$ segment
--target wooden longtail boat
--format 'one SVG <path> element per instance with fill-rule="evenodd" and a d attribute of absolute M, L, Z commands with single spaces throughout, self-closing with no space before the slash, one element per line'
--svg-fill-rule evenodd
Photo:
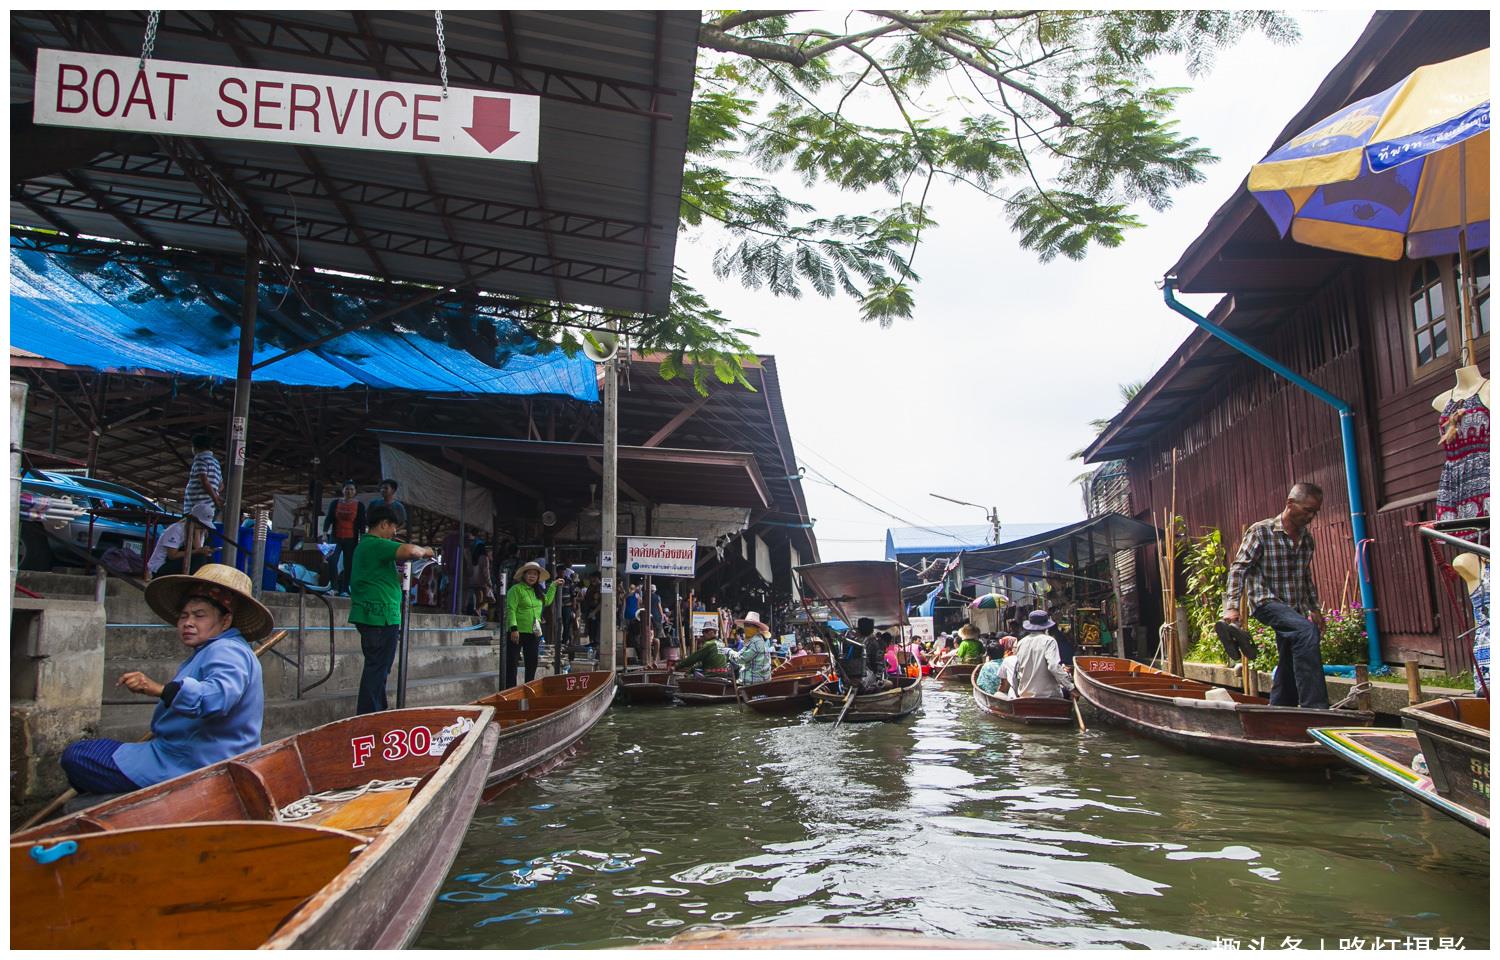
<path fill-rule="evenodd" d="M 1404 725 L 1415 731 L 1433 782 L 1439 795 L 1450 802 L 1488 817 L 1490 784 L 1489 767 L 1489 700 L 1472 697 L 1441 698 L 1405 708 L 1401 712 Z"/>
<path fill-rule="evenodd" d="M 11 947 L 18 948 L 100 949 L 401 948 L 414 937 L 455 857 L 481 793 L 498 734 L 491 708 L 466 705 L 385 711 L 336 721 L 11 836 Z M 290 805 L 322 807 L 292 822 Z M 374 781 L 386 781 L 386 789 L 357 792 Z"/>
<path fill-rule="evenodd" d="M 732 680 L 709 677 L 679 676 L 676 681 L 675 691 L 677 699 L 685 705 L 718 705 L 735 703 L 738 698 L 736 685 Z"/>
<path fill-rule="evenodd" d="M 977 686 L 977 670 L 971 677 L 971 689 L 975 703 L 985 712 L 1003 719 L 1028 725 L 1070 725 L 1074 722 L 1073 704 L 1070 698 L 1039 697 L 1007 698 L 987 693 Z"/>
<path fill-rule="evenodd" d="M 1229 691 L 1227 700 L 1204 699 L 1214 686 L 1171 674 L 1130 660 L 1112 657 L 1082 656 L 1074 658 L 1074 677 L 1079 693 L 1109 722 L 1190 751 L 1230 761 L 1282 767 L 1316 767 L 1332 765 L 1336 760 L 1307 733 L 1310 728 L 1324 726 L 1370 726 L 1375 716 L 1370 712 L 1271 706 L 1267 699 Z"/>
<path fill-rule="evenodd" d="M 1424 803 L 1487 836 L 1489 832 L 1487 809 L 1483 812 L 1455 802 L 1441 794 L 1432 776 L 1418 773 L 1410 766 L 1416 755 L 1424 752 L 1416 731 L 1401 729 L 1356 727 L 1352 728 L 1313 728 L 1308 732 L 1334 756 L 1342 759 L 1364 772 L 1411 795 Z"/>
<path fill-rule="evenodd" d="M 784 715 L 798 713 L 813 706 L 812 691 L 824 680 L 824 674 L 818 670 L 777 676 L 768 681 L 739 688 L 740 701 L 748 708 L 759 713 L 773 715 Z"/>
<path fill-rule="evenodd" d="M 833 668 L 832 659 L 827 653 L 814 653 L 797 655 L 789 658 L 780 666 L 772 671 L 772 680 L 788 676 L 822 672 Z"/>
<path fill-rule="evenodd" d="M 813 720 L 835 722 L 842 714 L 844 723 L 898 720 L 912 714 L 922 703 L 922 677 L 893 677 L 894 687 L 876 693 L 856 695 L 846 714 L 844 709 L 847 693 L 839 691 L 836 684 L 825 682 L 813 690 L 812 695 L 814 701 Z"/>
<path fill-rule="evenodd" d="M 842 561 L 799 566 L 795 569 L 802 582 L 802 594 L 806 601 L 824 603 L 846 623 L 855 625 L 862 618 L 873 619 L 877 630 L 904 625 L 907 621 L 902 601 L 898 565 L 892 561 Z M 900 719 L 911 714 L 923 703 L 923 677 L 892 677 L 894 684 L 891 688 L 874 693 L 855 695 L 845 710 L 847 691 L 841 693 L 837 682 L 824 682 L 813 690 L 813 720 L 832 722 L 862 722 Z M 860 678 L 844 676 L 845 683 L 858 683 Z M 836 666 L 841 676 L 847 668 Z"/>
<path fill-rule="evenodd" d="M 495 711 L 494 722 L 500 729 L 486 786 L 486 799 L 568 750 L 598 722 L 613 700 L 616 688 L 612 671 L 599 671 L 544 677 L 477 701 L 475 705 L 492 707 Z"/>
<path fill-rule="evenodd" d="M 982 664 L 976 663 L 951 663 L 938 668 L 933 675 L 933 681 L 946 682 L 967 686 L 971 685 L 971 680 Z"/>
<path fill-rule="evenodd" d="M 633 705 L 644 704 L 668 704 L 672 702 L 675 687 L 672 672 L 664 668 L 660 669 L 642 670 L 637 668 L 623 671 L 617 675 L 618 697 L 624 703 Z"/>

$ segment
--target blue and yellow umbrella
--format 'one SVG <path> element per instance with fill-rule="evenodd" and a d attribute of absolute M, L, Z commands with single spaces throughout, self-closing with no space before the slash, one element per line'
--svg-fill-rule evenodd
<path fill-rule="evenodd" d="M 1389 260 L 1429 257 L 1489 247 L 1489 50 L 1485 49 L 1453 60 L 1422 66 L 1393 87 L 1342 109 L 1279 147 L 1251 169 L 1248 186 L 1283 235 L 1312 246 Z"/>

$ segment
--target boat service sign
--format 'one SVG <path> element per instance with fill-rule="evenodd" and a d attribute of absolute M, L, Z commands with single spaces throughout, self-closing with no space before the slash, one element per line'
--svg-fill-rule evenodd
<path fill-rule="evenodd" d="M 137 58 L 44 49 L 37 51 L 33 120 L 39 124 L 284 143 L 292 145 L 331 146 L 479 159 L 537 162 L 539 141 L 540 97 L 456 87 L 436 86 L 150 59 L 141 69 Z"/>
<path fill-rule="evenodd" d="M 626 537 L 625 570 L 632 575 L 650 575 L 691 578 L 695 575 L 697 540 L 692 538 L 642 538 Z"/>

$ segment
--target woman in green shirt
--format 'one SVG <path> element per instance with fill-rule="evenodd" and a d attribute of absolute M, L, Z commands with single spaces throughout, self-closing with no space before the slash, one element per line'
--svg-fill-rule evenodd
<path fill-rule="evenodd" d="M 401 626 L 401 574 L 395 564 L 436 556 L 431 548 L 394 541 L 397 519 L 394 509 L 383 503 L 373 505 L 367 514 L 368 530 L 355 547 L 350 565 L 350 621 L 360 634 L 364 664 L 357 700 L 357 714 L 387 710 L 387 681 L 399 642 Z"/>
<path fill-rule="evenodd" d="M 972 624 L 967 623 L 957 632 L 960 642 L 953 654 L 952 663 L 978 663 L 984 658 L 984 648 L 979 639 L 980 634 L 978 629 Z"/>
<path fill-rule="evenodd" d="M 507 591 L 505 603 L 506 613 L 505 624 L 508 642 L 505 688 L 517 686 L 518 653 L 525 656 L 525 683 L 534 680 L 536 675 L 542 631 L 541 620 L 544 608 L 554 602 L 557 584 L 553 582 L 544 591 L 541 584 L 550 578 L 548 572 L 539 564 L 533 561 L 522 565 L 516 572 L 515 580 Z"/>

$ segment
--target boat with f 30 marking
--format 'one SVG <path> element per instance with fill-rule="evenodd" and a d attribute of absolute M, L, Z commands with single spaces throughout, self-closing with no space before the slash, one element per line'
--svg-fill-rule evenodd
<path fill-rule="evenodd" d="M 101 949 L 402 948 L 415 936 L 459 848 L 486 781 L 500 730 L 491 707 L 464 705 L 391 710 L 335 721 L 11 836 L 11 947 L 29 949 Z"/>

